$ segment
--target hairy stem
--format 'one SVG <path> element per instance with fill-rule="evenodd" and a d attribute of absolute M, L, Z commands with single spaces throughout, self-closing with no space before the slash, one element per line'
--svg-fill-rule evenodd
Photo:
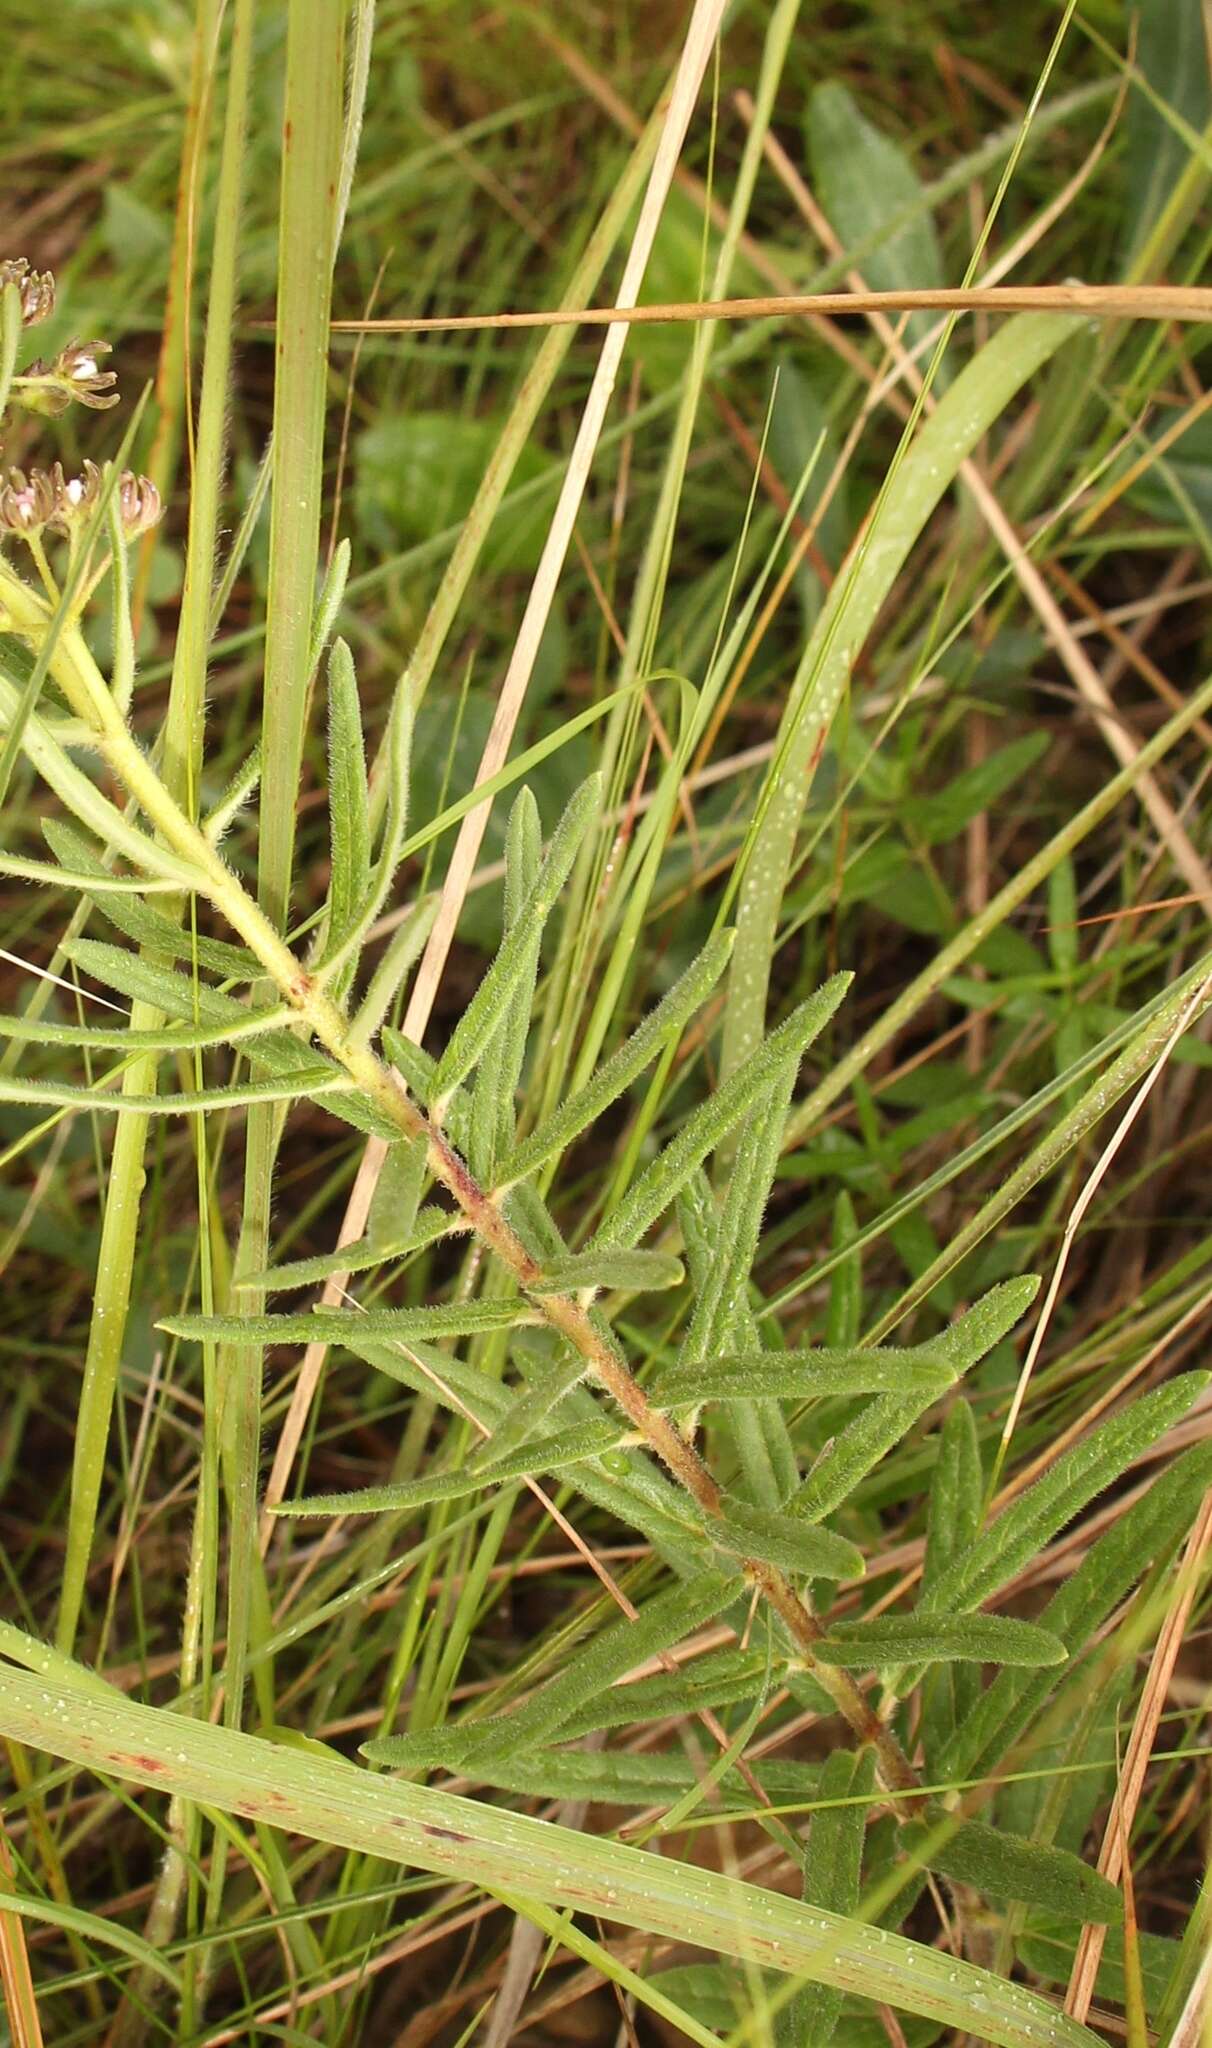
<path fill-rule="evenodd" d="M 532 1292 L 542 1271 L 493 1199 L 478 1183 L 438 1125 L 409 1096 L 400 1075 L 357 1038 L 349 1018 L 285 943 L 265 912 L 173 798 L 130 733 L 106 689 L 79 632 L 62 634 L 54 662 L 56 678 L 75 711 L 93 725 L 107 764 L 169 846 L 197 869 L 197 886 L 242 937 L 316 1041 L 335 1059 L 378 1111 L 407 1138 L 424 1137 L 430 1171 L 456 1201 L 478 1238 L 509 1270 L 543 1319 L 576 1350 L 590 1378 L 612 1398 L 644 1441 L 709 1520 L 723 1518 L 723 1493 L 694 1446 L 665 1414 L 654 1409 L 620 1353 L 574 1296 Z M 891 1730 L 881 1721 L 849 1674 L 818 1664 L 814 1649 L 824 1630 L 783 1572 L 763 1560 L 741 1557 L 744 1576 L 784 1623 L 803 1659 L 861 1741 L 875 1747 L 884 1784 L 893 1794 L 913 1789 L 917 1778 Z"/>

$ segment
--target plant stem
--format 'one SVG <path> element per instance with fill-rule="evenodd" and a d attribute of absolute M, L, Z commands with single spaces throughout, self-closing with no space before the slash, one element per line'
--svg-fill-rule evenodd
<path fill-rule="evenodd" d="M 399 1075 L 357 1038 L 350 1019 L 309 973 L 197 826 L 182 812 L 135 741 L 108 696 L 81 636 L 75 630 L 62 637 L 55 658 L 55 676 L 74 710 L 94 724 L 106 763 L 171 847 L 198 870 L 198 886 L 252 950 L 312 1036 L 337 1061 L 368 1099 L 406 1138 L 424 1137 L 430 1171 L 458 1204 L 478 1237 L 528 1292 L 542 1272 L 490 1194 L 482 1189 L 443 1133 L 409 1096 Z M 695 1449 L 666 1415 L 654 1409 L 621 1355 L 574 1296 L 532 1292 L 533 1308 L 577 1351 L 590 1377 L 612 1398 L 641 1437 L 710 1521 L 722 1519 L 722 1491 Z M 896 1794 L 914 1788 L 917 1779 L 892 1731 L 879 1719 L 849 1674 L 817 1664 L 814 1650 L 823 1628 L 781 1571 L 761 1560 L 742 1557 L 743 1575 L 782 1619 L 806 1665 L 831 1696 L 861 1742 L 874 1746 L 887 1790 Z"/>

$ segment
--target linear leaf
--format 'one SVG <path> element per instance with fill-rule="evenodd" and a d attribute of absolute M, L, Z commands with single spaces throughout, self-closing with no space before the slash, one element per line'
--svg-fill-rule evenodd
<path fill-rule="evenodd" d="M 352 653 L 345 639 L 336 639 L 328 662 L 328 696 L 329 728 L 328 747 L 331 874 L 329 893 L 329 947 L 341 944 L 370 888 L 370 853 L 369 792 L 363 736 L 361 708 Z"/>
<path fill-rule="evenodd" d="M 964 1554 L 956 1557 L 935 1584 L 929 1597 L 931 1607 L 977 1606 L 1009 1580 L 1100 1492 L 1115 1481 L 1153 1442 L 1184 1415 L 1212 1380 L 1208 1373 L 1184 1374 L 1133 1403 L 1072 1449 L 1005 1511 Z"/>
<path fill-rule="evenodd" d="M 685 1278 L 685 1268 L 676 1256 L 656 1251 L 632 1250 L 592 1250 L 549 1262 L 541 1279 L 528 1283 L 527 1292 L 539 1295 L 593 1288 L 602 1288 L 632 1292 L 669 1289 L 681 1285 Z"/>
<path fill-rule="evenodd" d="M 541 931 L 535 930 L 533 944 L 497 1028 L 487 1042 L 479 1064 L 469 1117 L 468 1150 L 473 1171 L 485 1186 L 495 1186 L 498 1160 L 513 1142 L 515 1130 L 515 1100 L 525 1057 L 541 944 Z M 515 927 L 536 885 L 542 861 L 541 826 L 537 805 L 530 789 L 524 786 L 511 808 L 506 835 L 504 906 L 504 930 Z"/>
<path fill-rule="evenodd" d="M 694 1791 L 701 1782 L 702 1760 L 682 1751 L 635 1752 L 627 1750 L 588 1751 L 562 1747 L 542 1747 L 519 1753 L 503 1751 L 477 1757 L 467 1773 L 479 1784 L 544 1800 L 556 1798 L 633 1807 L 666 1806 Z M 818 1797 L 819 1767 L 811 1764 L 759 1760 L 746 1766 L 771 1803 L 783 1806 L 808 1806 Z M 724 1812 L 752 1816 L 757 1805 L 751 1785 L 736 1767 L 726 1770 L 716 1788 Z M 559 1733 L 563 1743 L 575 1720 L 570 1720 Z"/>
<path fill-rule="evenodd" d="M 620 1726 L 632 1726 L 667 1718 L 679 1721 L 691 1714 L 755 1698 L 766 1681 L 767 1659 L 764 1652 L 728 1648 L 703 1656 L 669 1674 L 614 1685 L 563 1724 L 561 1741 L 572 1741 L 589 1733 Z"/>
<path fill-rule="evenodd" d="M 10 1667 L 0 1688 L 0 1734 L 98 1772 L 338 1846 L 497 1891 L 505 1890 L 728 1955 L 734 1954 L 934 2018 L 1007 2048 L 1095 2048 L 1097 2038 L 1024 1987 L 917 1943 L 718 1873 L 416 1785 L 386 1782 L 345 1761 L 297 1753 L 259 1737 L 125 1700 L 101 1701 L 85 1687 L 57 1684 L 48 1697 L 45 1679 Z"/>
<path fill-rule="evenodd" d="M 102 941 L 78 938 L 64 940 L 63 951 L 73 963 L 94 979 L 121 994 L 163 1010 L 167 1015 L 190 1021 L 201 1019 L 217 1022 L 229 1016 L 235 1021 L 244 1016 L 243 1006 L 233 998 L 220 995 L 206 984 L 174 971 L 146 957 Z"/>
<path fill-rule="evenodd" d="M 982 1823 L 969 1821 L 954 1829 L 939 1829 L 942 1839 L 933 1842 L 930 1826 L 912 1822 L 901 1831 L 906 1846 L 922 1856 L 929 1867 L 995 1898 L 1031 1902 L 1049 1910 L 1078 1914 L 1082 1919 L 1106 1924 L 1122 1917 L 1122 1899 L 1116 1887 L 1070 1852 L 1030 1841 Z"/>
<path fill-rule="evenodd" d="M 833 1623 L 815 1650 L 822 1662 L 848 1669 L 876 1668 L 910 1659 L 929 1663 L 954 1661 L 1036 1667 L 1064 1663 L 1068 1652 L 1058 1638 L 1038 1627 L 1015 1618 L 978 1614 L 953 1617 L 914 1614 Z"/>
<path fill-rule="evenodd" d="M 799 1484 L 799 1465 L 784 1415 L 774 1399 L 758 1397 L 741 1402 L 729 1417 L 733 1448 L 742 1476 L 740 1491 L 753 1503 L 777 1510 Z M 714 1276 L 722 1260 L 723 1220 L 705 1172 L 698 1167 L 677 1198 L 677 1213 L 692 1274 L 694 1298 L 701 1301 L 715 1292 Z M 743 1286 L 733 1289 L 730 1315 L 719 1324 L 719 1341 L 713 1348 L 719 1352 L 760 1353 L 762 1344 Z M 686 1340 L 678 1353 L 683 1359 L 695 1357 Z M 733 1176 L 742 1168 L 739 1151 L 733 1164 Z M 695 1412 L 695 1395 L 690 1395 L 691 1413 Z"/>
<path fill-rule="evenodd" d="M 446 1097 L 474 1066 L 504 1016 L 510 1000 L 524 978 L 547 919 L 568 876 L 580 843 L 600 806 L 601 780 L 593 775 L 576 791 L 558 822 L 529 897 L 506 934 L 497 955 L 456 1026 L 438 1064 L 433 1086 L 436 1113 L 440 1113 Z"/>
<path fill-rule="evenodd" d="M 662 1212 L 674 1202 L 700 1162 L 728 1136 L 790 1058 L 799 1059 L 835 1013 L 853 977 L 840 973 L 799 1006 L 743 1064 L 687 1118 L 661 1154 L 642 1174 L 598 1233 L 595 1242 L 602 1247 L 635 1244 Z"/>
<path fill-rule="evenodd" d="M 413 718 L 410 677 L 406 671 L 396 687 L 380 757 L 386 781 L 386 803 L 384 827 L 378 851 L 360 902 L 350 916 L 344 934 L 330 948 L 323 964 L 330 975 L 357 956 L 366 934 L 387 903 L 407 835 Z"/>
<path fill-rule="evenodd" d="M 1212 1444 L 1204 1443 L 1186 1452 L 1094 1542 L 1071 1577 L 1061 1587 L 1039 1617 L 1039 1624 L 1063 1642 L 1075 1661 L 1108 1616 L 1153 1562 L 1174 1547 L 1185 1534 L 1212 1479 Z M 1053 1672 L 1025 1674 L 1009 1669 L 1000 1672 L 950 1739 L 937 1760 L 938 1781 L 963 1780 L 993 1767 L 1007 1754 L 1056 1685 Z"/>
<path fill-rule="evenodd" d="M 312 1314 L 238 1316 L 185 1314 L 163 1320 L 157 1327 L 176 1337 L 237 1343 L 246 1347 L 264 1348 L 280 1343 L 311 1343 L 342 1344 L 355 1335 L 361 1343 L 383 1340 L 430 1341 L 440 1337 L 470 1335 L 512 1327 L 528 1316 L 524 1302 L 474 1300 L 430 1307 L 350 1311 L 318 1310 Z"/>
<path fill-rule="evenodd" d="M 705 1524 L 715 1539 L 737 1555 L 754 1557 L 798 1573 L 834 1580 L 860 1578 L 867 1568 L 861 1551 L 847 1539 L 817 1525 L 754 1507 L 729 1495 L 725 1500 L 722 1515 Z"/>
<path fill-rule="evenodd" d="M 463 1769 L 481 1757 L 521 1754 L 525 1750 L 550 1741 L 575 1712 L 623 1676 L 717 1616 L 738 1594 L 738 1579 L 718 1572 L 706 1572 L 690 1583 L 675 1585 L 647 1602 L 634 1620 L 625 1616 L 605 1627 L 575 1655 L 569 1666 L 515 1712 L 424 1734 L 382 1738 L 363 1746 L 370 1760 L 410 1768 L 431 1767 L 435 1761 Z"/>
<path fill-rule="evenodd" d="M 235 1032 L 229 1024 L 188 1026 L 175 1022 L 160 1030 L 141 1030 L 57 1023 L 38 1016 L 0 1014 L 0 1037 L 26 1043 L 58 1044 L 99 1051 L 154 1052 L 165 1055 L 231 1044 L 281 1026 L 291 1013 L 274 1004 L 260 1009 L 245 1009 L 241 1028 Z"/>
<path fill-rule="evenodd" d="M 636 1079 L 704 1002 L 731 956 L 734 934 L 723 930 L 712 937 L 698 957 L 624 1043 L 568 1102 L 554 1112 L 545 1124 L 522 1143 L 501 1169 L 501 1179 L 509 1181 L 530 1173 L 567 1149 Z"/>
<path fill-rule="evenodd" d="M 110 924 L 120 930 L 136 944 L 168 959 L 197 960 L 198 965 L 229 980 L 248 981 L 258 978 L 263 970 L 249 950 L 193 932 L 189 924 L 179 924 L 149 903 L 123 897 L 98 897 L 96 906 Z M 55 856 L 66 866 L 101 879 L 110 874 L 87 838 L 75 827 L 61 820 L 43 819 L 41 829 Z"/>
<path fill-rule="evenodd" d="M 755 1260 L 763 1217 L 780 1152 L 782 1136 L 799 1062 L 798 1053 L 779 1065 L 743 1128 L 714 1233 L 712 1255 L 697 1294 L 694 1309 L 679 1355 L 679 1364 L 714 1354 L 724 1345 L 739 1305 L 745 1306 L 744 1291 Z"/>
<path fill-rule="evenodd" d="M 953 1403 L 944 1422 L 930 1493 L 925 1558 L 923 1569 L 923 1591 L 929 1591 L 952 1561 L 968 1550 L 979 1534 L 983 1494 L 983 1480 L 978 1436 L 971 1406 L 962 1396 Z"/>
<path fill-rule="evenodd" d="M 558 1362 L 541 1373 L 523 1391 L 509 1394 L 507 1407 L 484 1451 L 495 1457 L 505 1457 L 539 1434 L 553 1413 L 578 1386 L 585 1375 L 585 1361 L 570 1347 L 565 1347 Z"/>
<path fill-rule="evenodd" d="M 277 1506 L 275 1514 L 299 1517 L 410 1511 L 433 1501 L 460 1499 L 491 1487 L 545 1472 L 552 1472 L 602 1454 L 619 1442 L 619 1429 L 605 1420 L 597 1424 L 590 1423 L 541 1439 L 512 1456 L 483 1466 L 472 1464 L 453 1472 L 433 1473 L 419 1480 L 307 1497 Z"/>
<path fill-rule="evenodd" d="M 671 1367 L 658 1378 L 650 1391 L 655 1406 L 668 1409 L 699 1402 L 733 1402 L 772 1398 L 802 1401 L 824 1397 L 913 1392 L 931 1402 L 954 1384 L 949 1366 L 927 1346 L 904 1349 L 894 1347 L 755 1351 L 749 1354 Z"/>
<path fill-rule="evenodd" d="M 393 1262 L 446 1236 L 468 1227 L 458 1216 L 431 1203 L 420 1211 L 413 1229 L 396 1240 L 380 1240 L 368 1235 L 339 1247 L 335 1251 L 266 1268 L 260 1272 L 241 1276 L 239 1286 L 253 1290 L 287 1292 L 322 1282 L 335 1272 L 359 1273 Z M 390 1156 L 404 1150 L 403 1142 Z"/>
<path fill-rule="evenodd" d="M 793 1511 L 814 1520 L 833 1511 L 908 1432 L 930 1404 L 930 1396 L 891 1394 L 876 1401 L 842 1429 L 820 1458 L 792 1503 Z M 925 1347 L 957 1376 L 971 1369 L 1016 1323 L 1038 1290 L 1038 1279 L 1027 1277 L 1000 1284 Z"/>
<path fill-rule="evenodd" d="M 984 1482 L 977 1429 L 971 1405 L 961 1396 L 951 1404 L 940 1436 L 938 1457 L 931 1482 L 922 1586 L 924 1599 L 950 1562 L 977 1539 L 983 1514 Z M 952 1731 L 975 1706 L 981 1687 L 980 1673 L 971 1667 L 943 1665 L 925 1675 L 921 1709 L 922 1744 L 929 1771 Z"/>
<path fill-rule="evenodd" d="M 823 1803 L 810 1822 L 802 1895 L 806 1906 L 823 1908 L 850 1917 L 856 1913 L 860 1898 L 863 1854 L 868 1814 L 860 1800 L 875 1789 L 874 1752 L 867 1748 L 854 1755 L 839 1749 L 830 1754 L 821 1769 L 818 1796 Z M 817 1983 L 807 1985 L 777 2014 L 775 2036 L 779 2048 L 828 2048 L 841 2014 L 843 1995 L 838 1988 Z"/>
<path fill-rule="evenodd" d="M 433 1097 L 437 1062 L 419 1046 L 393 1027 L 385 1026 L 382 1033 L 384 1047 L 393 1064 L 398 1068 L 410 1091 L 423 1106 L 427 1106 Z"/>
<path fill-rule="evenodd" d="M 54 1107 L 128 1115 L 170 1116 L 236 1110 L 260 1104 L 297 1101 L 300 1089 L 292 1082 L 269 1079 L 207 1089 L 160 1094 L 121 1093 L 114 1089 L 36 1080 L 15 1080 L 0 1078 L 0 1101 L 40 1108 Z M 345 1091 L 351 1104 L 355 1095 L 351 1084 L 336 1069 L 312 1082 L 306 1091 L 340 1114 L 340 1094 Z"/>

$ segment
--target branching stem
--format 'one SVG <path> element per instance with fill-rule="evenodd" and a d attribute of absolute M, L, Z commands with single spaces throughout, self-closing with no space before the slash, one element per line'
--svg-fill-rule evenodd
<path fill-rule="evenodd" d="M 74 711 L 92 727 L 106 762 L 168 846 L 197 870 L 197 888 L 242 937 L 316 1041 L 337 1061 L 367 1098 L 408 1139 L 425 1138 L 429 1170 L 459 1205 L 478 1239 L 507 1267 L 524 1293 L 532 1289 L 542 1272 L 490 1193 L 483 1190 L 440 1128 L 414 1103 L 397 1072 L 357 1039 L 348 1018 L 301 963 L 201 830 L 180 809 L 122 719 L 78 629 L 62 632 L 52 662 L 53 673 Z M 529 1293 L 533 1307 L 584 1361 L 587 1374 L 603 1389 L 708 1520 L 723 1519 L 723 1493 L 694 1446 L 665 1413 L 655 1410 L 621 1354 L 578 1300 L 572 1295 Z M 885 1788 L 894 1795 L 915 1789 L 917 1778 L 898 1741 L 848 1673 L 818 1664 L 814 1650 L 824 1628 L 783 1572 L 761 1559 L 742 1557 L 744 1577 L 781 1619 L 805 1664 L 828 1693 L 860 1741 L 874 1747 Z M 34 640 L 47 617 L 40 600 L 5 567 L 0 567 L 0 603 L 17 630 Z"/>

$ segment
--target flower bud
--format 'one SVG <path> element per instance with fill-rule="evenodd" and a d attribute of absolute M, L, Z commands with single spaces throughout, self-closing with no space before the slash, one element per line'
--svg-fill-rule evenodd
<path fill-rule="evenodd" d="M 56 517 L 58 492 L 53 476 L 34 468 L 28 476 L 19 469 L 11 469 L 6 482 L 0 486 L 0 529 L 25 536 L 36 535 Z"/>
<path fill-rule="evenodd" d="M 20 296 L 23 325 L 32 326 L 46 319 L 55 307 L 55 281 L 52 273 L 32 271 L 26 258 L 14 258 L 0 261 L 0 291 L 10 284 L 16 287 Z"/>
<path fill-rule="evenodd" d="M 127 539 L 133 539 L 148 531 L 159 522 L 163 509 L 159 491 L 149 479 L 128 471 L 122 473 L 117 483 L 117 498 L 120 520 Z"/>

